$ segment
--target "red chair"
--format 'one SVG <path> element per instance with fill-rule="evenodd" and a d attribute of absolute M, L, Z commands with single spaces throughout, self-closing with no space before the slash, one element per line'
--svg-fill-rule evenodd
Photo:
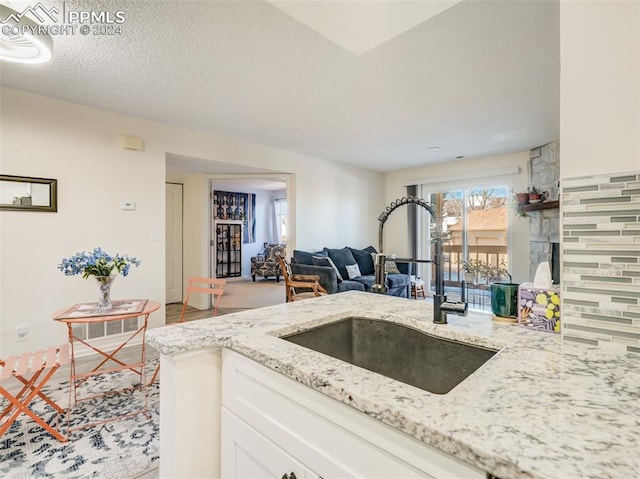
<path fill-rule="evenodd" d="M 220 299 L 224 293 L 224 287 L 226 283 L 226 279 L 195 277 L 190 277 L 188 283 L 186 296 L 183 302 L 183 306 L 179 320 L 176 324 L 183 323 L 185 313 L 191 293 L 202 293 L 212 295 L 214 300 L 214 307 L 213 316 L 217 315 L 219 307 Z M 159 363 L 149 383 L 149 385 L 153 384 L 157 378 L 160 370 L 160 366 Z"/>
<path fill-rule="evenodd" d="M 190 277 L 188 283 L 186 296 L 184 300 L 179 322 L 184 322 L 184 316 L 190 296 L 191 292 L 209 294 L 213 296 L 214 304 L 214 309 L 213 316 L 217 316 L 220 300 L 224 292 L 224 287 L 226 283 L 225 279 L 212 278 Z"/>
<path fill-rule="evenodd" d="M 0 436 L 2 436 L 22 413 L 27 415 L 61 442 L 67 442 L 66 438 L 32 411 L 28 406 L 37 396 L 41 398 L 59 413 L 63 412 L 62 408 L 43 392 L 42 389 L 60 366 L 69 363 L 69 354 L 68 343 L 63 345 L 33 352 L 29 352 L 12 356 L 4 360 L 0 358 L 0 381 L 14 377 L 23 384 L 22 389 L 15 395 L 0 385 L 0 393 L 9 401 L 9 405 L 0 413 L 0 420 L 9 414 L 9 418 L 0 425 Z"/>

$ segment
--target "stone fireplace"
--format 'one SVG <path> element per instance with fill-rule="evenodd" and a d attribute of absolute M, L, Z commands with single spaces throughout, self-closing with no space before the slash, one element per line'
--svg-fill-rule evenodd
<path fill-rule="evenodd" d="M 556 256 L 556 261 L 552 261 L 553 245 L 560 243 L 560 220 L 559 209 L 548 209 L 544 210 L 529 212 L 530 243 L 530 281 L 533 281 L 537 266 L 542 262 L 548 261 L 551 267 L 558 264 Z M 529 166 L 530 186 L 535 186 L 539 191 L 548 193 L 551 200 L 558 199 L 559 191 L 558 187 L 560 166 L 559 149 L 559 142 L 555 141 L 548 144 L 530 150 L 530 162 Z M 557 270 L 555 276 L 560 276 Z"/>

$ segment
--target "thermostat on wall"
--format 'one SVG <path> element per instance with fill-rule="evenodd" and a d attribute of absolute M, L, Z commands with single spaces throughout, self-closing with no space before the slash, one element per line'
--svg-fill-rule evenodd
<path fill-rule="evenodd" d="M 121 209 L 124 210 L 135 210 L 136 207 L 135 202 L 131 201 L 122 201 L 121 204 Z"/>

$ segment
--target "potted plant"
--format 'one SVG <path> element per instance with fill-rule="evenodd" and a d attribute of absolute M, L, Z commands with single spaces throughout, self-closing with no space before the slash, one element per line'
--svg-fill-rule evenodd
<path fill-rule="evenodd" d="M 518 288 L 519 284 L 513 282 L 505 261 L 501 260 L 499 264 L 495 265 L 486 265 L 483 275 L 490 283 L 492 313 L 499 318 L 507 318 L 512 321 L 517 318 L 517 302 Z M 504 279 L 508 281 L 501 281 Z"/>
<path fill-rule="evenodd" d="M 528 191 L 523 193 L 515 193 L 516 200 L 518 205 L 524 205 L 529 204 L 529 195 Z"/>
<path fill-rule="evenodd" d="M 104 310 L 111 309 L 112 305 L 110 294 L 112 284 L 118 273 L 127 276 L 132 266 L 138 267 L 142 262 L 137 258 L 119 254 L 111 255 L 107 253 L 100 247 L 96 247 L 90 252 L 79 252 L 69 258 L 63 258 L 58 267 L 66 276 L 81 274 L 84 280 L 92 276 L 96 279 L 100 290 L 97 304 L 99 309 Z"/>
<path fill-rule="evenodd" d="M 542 193 L 539 192 L 535 186 L 528 188 L 529 197 L 528 200 L 529 203 L 537 203 L 541 201 L 542 201 Z"/>
<path fill-rule="evenodd" d="M 511 192 L 512 197 L 511 202 L 511 206 L 515 212 L 519 217 L 527 217 L 528 215 L 526 211 L 524 211 L 523 207 L 529 204 L 529 192 L 520 193 L 516 192 L 512 189 Z"/>
<path fill-rule="evenodd" d="M 465 282 L 473 284 L 477 283 L 478 278 L 480 273 L 484 270 L 484 263 L 480 260 L 472 258 L 462 262 L 462 267 L 464 274 L 464 278 Z"/>

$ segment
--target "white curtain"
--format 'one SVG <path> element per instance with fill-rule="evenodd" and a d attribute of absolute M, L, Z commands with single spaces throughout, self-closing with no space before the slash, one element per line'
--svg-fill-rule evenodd
<path fill-rule="evenodd" d="M 287 200 L 284 198 L 278 198 L 273 201 L 274 209 L 273 207 L 274 215 L 274 230 L 276 239 L 273 243 L 282 243 L 287 241 L 283 238 L 286 236 L 286 230 L 282 229 L 287 227 L 286 226 L 287 207 Z"/>
<path fill-rule="evenodd" d="M 272 244 L 278 244 L 280 235 L 279 231 L 278 220 L 278 199 L 273 199 L 271 207 L 269 210 L 269 242 Z"/>

